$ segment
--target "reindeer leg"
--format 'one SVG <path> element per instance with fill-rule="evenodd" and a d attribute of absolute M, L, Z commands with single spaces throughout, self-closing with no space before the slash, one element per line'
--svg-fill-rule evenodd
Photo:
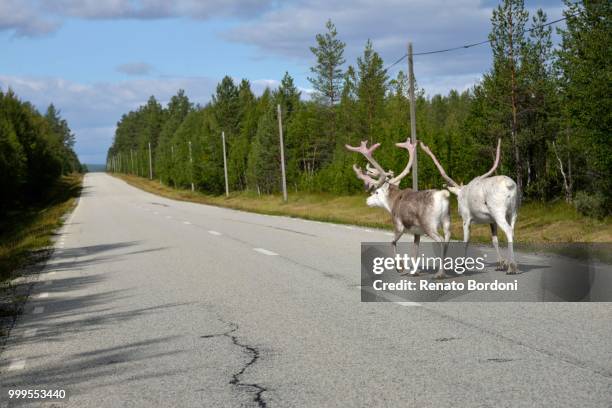
<path fill-rule="evenodd" d="M 495 270 L 499 271 L 508 269 L 507 268 L 507 263 L 502 257 L 499 249 L 497 225 L 496 223 L 491 223 L 490 225 L 492 236 L 492 242 L 497 254 L 498 262 L 496 266 Z"/>
<path fill-rule="evenodd" d="M 508 244 L 508 267 L 507 274 L 514 274 L 518 273 L 518 268 L 515 260 L 513 248 L 513 231 L 511 226 L 507 223 L 505 219 L 499 221 L 498 223 L 499 227 L 503 230 L 507 238 Z"/>
<path fill-rule="evenodd" d="M 420 241 L 420 235 L 418 234 L 414 234 L 414 242 L 412 254 L 412 258 L 413 260 L 417 258 L 418 256 L 419 247 Z M 419 276 L 420 272 L 416 269 L 410 273 L 413 276 Z"/>
<path fill-rule="evenodd" d="M 470 235 L 470 228 L 471 220 L 469 219 L 464 219 L 463 222 L 463 232 L 464 252 L 464 257 L 467 256 L 467 252 L 469 243 Z"/>
<path fill-rule="evenodd" d="M 400 239 L 404 232 L 404 229 L 403 224 L 395 223 L 394 234 L 394 238 L 391 244 L 392 244 L 395 256 L 396 254 L 397 256 L 397 243 Z M 401 275 L 408 274 L 403 269 L 401 270 L 396 267 L 396 271 Z"/>
<path fill-rule="evenodd" d="M 442 251 L 443 255 L 442 258 L 443 260 L 446 252 L 447 245 L 444 241 L 442 237 L 434 230 L 426 230 L 427 235 L 429 236 L 442 246 Z M 440 268 L 436 274 L 434 274 L 433 278 L 436 279 L 442 279 L 447 277 L 447 276 L 444 270 L 443 265 L 440 265 Z"/>

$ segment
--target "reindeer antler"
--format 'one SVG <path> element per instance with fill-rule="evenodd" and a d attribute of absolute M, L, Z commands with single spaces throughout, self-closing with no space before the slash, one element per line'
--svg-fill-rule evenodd
<path fill-rule="evenodd" d="M 402 172 L 398 176 L 391 179 L 389 183 L 396 185 L 400 184 L 401 180 L 409 174 L 411 170 L 414 158 L 414 154 L 416 146 L 416 144 L 412 144 L 409 138 L 405 142 L 401 143 L 396 143 L 396 147 L 404 148 L 408 150 L 409 158 L 408 163 Z"/>
<path fill-rule="evenodd" d="M 499 164 L 501 151 L 501 138 L 498 138 L 498 141 L 496 151 L 496 156 L 495 161 L 492 168 L 486 173 L 478 177 L 480 180 L 489 176 L 495 171 Z"/>
<path fill-rule="evenodd" d="M 358 178 L 364 180 L 366 187 L 375 188 L 382 186 L 387 179 L 387 173 L 376 161 L 371 154 L 381 145 L 377 143 L 368 148 L 367 145 L 367 141 L 362 141 L 359 147 L 349 146 L 348 144 L 344 146 L 351 151 L 360 153 L 367 159 L 369 163 L 373 165 L 376 172 L 378 172 L 378 180 L 375 180 L 363 173 L 360 168 L 354 165 L 353 168 Z M 374 171 L 370 171 L 374 175 Z"/>
<path fill-rule="evenodd" d="M 368 162 L 366 165 L 366 174 L 373 177 L 378 177 L 380 176 L 380 172 L 376 169 L 373 166 L 372 168 Z M 393 177 L 394 173 L 392 170 L 390 170 L 385 173 L 387 177 Z"/>
<path fill-rule="evenodd" d="M 447 175 L 444 169 L 439 162 L 435 156 L 427 146 L 426 146 L 421 140 L 420 145 L 423 151 L 429 155 L 438 169 L 442 177 L 452 186 L 459 187 L 459 184 L 457 183 Z"/>
<path fill-rule="evenodd" d="M 375 180 L 368 175 L 363 173 L 362 169 L 355 164 L 353 164 L 353 169 L 356 175 L 359 179 L 363 180 L 366 188 L 368 190 L 372 189 L 377 184 L 377 180 Z"/>

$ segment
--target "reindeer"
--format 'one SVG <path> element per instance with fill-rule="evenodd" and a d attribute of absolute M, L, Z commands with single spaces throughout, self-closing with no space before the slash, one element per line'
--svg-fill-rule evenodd
<path fill-rule="evenodd" d="M 367 141 L 362 141 L 359 147 L 344 145 L 348 150 L 362 154 L 373 167 L 367 166 L 366 174 L 357 165 L 353 165 L 353 169 L 358 178 L 363 180 L 367 191 L 372 192 L 365 202 L 371 207 L 380 207 L 386 209 L 391 215 L 394 228 L 394 237 L 392 245 L 397 256 L 397 243 L 405 231 L 414 234 L 414 251 L 416 256 L 421 235 L 425 234 L 437 242 L 443 243 L 443 258 L 444 258 L 450 236 L 449 192 L 445 190 L 432 190 L 416 191 L 409 188 L 400 190 L 399 185 L 401 180 L 408 175 L 412 167 L 414 153 L 416 145 L 411 143 L 409 139 L 405 143 L 396 143 L 397 147 L 408 149 L 409 158 L 407 166 L 398 176 L 393 177 L 393 171 L 386 172 L 374 159 L 372 154 L 381 144 L 377 143 L 368 148 Z M 441 266 L 439 271 L 433 276 L 437 279 L 444 278 L 446 274 Z M 438 231 L 441 226 L 445 237 L 439 236 Z M 418 275 L 418 271 L 411 271 L 411 275 Z"/>
<path fill-rule="evenodd" d="M 504 175 L 489 177 L 495 171 L 499 164 L 500 158 L 501 138 L 497 145 L 495 161 L 492 168 L 486 173 L 471 180 L 467 185 L 459 184 L 449 177 L 435 156 L 427 146 L 421 142 L 421 149 L 430 156 L 441 175 L 448 184 L 447 189 L 457 196 L 459 213 L 463 221 L 463 232 L 466 249 L 469 241 L 470 233 L 470 224 L 490 224 L 493 245 L 497 253 L 498 261 L 496 270 L 505 270 L 507 274 L 516 274 L 518 270 L 513 251 L 513 232 L 519 204 L 518 191 L 515 181 Z M 498 226 L 503 230 L 507 238 L 508 244 L 509 261 L 505 260 L 500 253 L 498 242 L 497 230 Z"/>

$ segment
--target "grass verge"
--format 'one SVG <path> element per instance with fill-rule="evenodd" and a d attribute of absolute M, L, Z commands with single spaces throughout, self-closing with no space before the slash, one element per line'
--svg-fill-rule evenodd
<path fill-rule="evenodd" d="M 280 195 L 259 195 L 247 192 L 232 193 L 229 197 L 209 195 L 199 192 L 173 188 L 148 179 L 129 175 L 115 174 L 113 175 L 140 189 L 168 198 L 218 206 L 271 215 L 282 215 L 313 220 L 378 228 L 391 229 L 389 214 L 382 209 L 368 208 L 365 204 L 365 195 L 341 196 L 319 193 L 290 193 L 288 203 L 284 203 Z M 612 242 L 612 217 L 601 220 L 586 217 L 580 214 L 571 206 L 563 202 L 551 203 L 525 203 L 520 209 L 515 233 L 517 242 L 534 243 L 569 242 Z M 453 239 L 463 239 L 461 221 L 456 209 L 456 199 L 451 196 L 451 209 Z M 490 228 L 486 225 L 473 225 L 471 229 L 471 240 L 479 242 L 490 242 Z M 506 240 L 500 231 L 500 240 Z"/>
<path fill-rule="evenodd" d="M 36 256 L 37 252 L 49 246 L 54 232 L 63 222 L 63 215 L 74 206 L 76 200 L 81 190 L 82 175 L 76 174 L 60 178 L 50 190 L 43 200 L 26 208 L 22 208 L 12 211 L 0 220 L 0 282 L 13 278 L 15 272 L 20 270 L 34 262 L 38 262 L 40 257 Z"/>

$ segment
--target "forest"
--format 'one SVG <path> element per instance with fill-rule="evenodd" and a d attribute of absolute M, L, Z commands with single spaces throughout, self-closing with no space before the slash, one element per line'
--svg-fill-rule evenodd
<path fill-rule="evenodd" d="M 0 222 L 13 210 L 21 210 L 25 207 L 36 203 L 45 197 L 49 190 L 55 187 L 55 183 L 61 176 L 76 172 L 84 172 L 84 168 L 80 163 L 73 149 L 75 137 L 65 119 L 61 117 L 60 112 L 53 104 L 49 105 L 45 113 L 41 113 L 29 102 L 20 100 L 11 89 L 4 92 L 0 89 L 0 192 Z"/>
<path fill-rule="evenodd" d="M 287 72 L 276 89 L 266 89 L 260 96 L 255 95 L 248 80 L 236 81 L 229 76 L 223 78 L 206 106 L 194 105 L 182 89 L 164 106 L 153 96 L 142 106 L 121 116 L 107 158 L 107 170 L 150 177 L 177 188 L 188 188 L 193 183 L 196 190 L 211 194 L 224 193 L 222 131 L 226 141 L 229 191 L 248 191 L 258 194 L 277 193 L 281 187 L 279 136 L 277 105 L 281 106 L 288 191 L 323 192 L 345 195 L 363 191 L 363 184 L 353 175 L 352 164 L 365 165 L 363 158 L 344 149 L 345 144 L 357 145 L 362 140 L 382 143 L 375 156 L 384 167 L 399 172 L 408 160 L 404 151 L 393 146 L 410 136 L 408 78 L 402 69 L 392 76 L 371 41 L 367 41 L 362 54 L 350 65 L 344 58 L 345 45 L 331 20 L 327 22 L 324 32 L 317 35 L 311 49 L 314 63 L 309 80 L 315 92 L 307 98 L 302 95 Z M 429 145 L 452 178 L 463 183 L 489 170 L 494 158 L 496 139 L 502 139 L 502 162 L 497 171 L 516 180 L 523 201 L 550 202 L 564 200 L 588 216 L 603 217 L 612 212 L 612 149 L 610 145 L 612 77 L 608 56 L 612 55 L 611 2 L 565 2 L 564 25 L 554 26 L 540 9 L 530 16 L 522 0 L 504 0 L 493 10 L 489 37 L 493 60 L 478 84 L 465 92 L 451 91 L 446 95 L 429 96 L 416 84 L 416 124 L 418 139 Z M 443 182 L 428 156 L 418 155 L 419 188 L 441 188 Z M 553 46 L 552 29 L 558 30 L 560 42 Z M 16 158 L 0 155 L 0 167 Z M 15 183 L 14 177 L 7 177 L 1 183 Z M 409 176 L 402 185 L 410 186 Z"/>

